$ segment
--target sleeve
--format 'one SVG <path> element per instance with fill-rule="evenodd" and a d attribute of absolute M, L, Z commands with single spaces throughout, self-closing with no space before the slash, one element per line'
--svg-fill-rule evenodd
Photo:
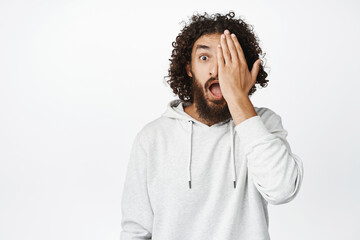
<path fill-rule="evenodd" d="M 140 133 L 138 133 L 133 143 L 128 163 L 126 175 L 123 190 L 121 204 L 121 209 L 122 215 L 121 226 L 122 230 L 120 236 L 120 240 L 135 240 L 150 239 L 152 238 L 153 212 L 150 202 L 147 185 L 147 155 Z"/>
<path fill-rule="evenodd" d="M 259 115 L 247 119 L 235 126 L 235 132 L 239 135 L 241 144 L 245 145 L 244 149 L 247 162 L 249 177 L 251 177 L 257 189 L 267 202 L 274 205 L 283 204 L 291 201 L 298 194 L 302 181 L 304 172 L 302 160 L 292 152 L 289 144 L 286 139 L 288 132 L 283 128 L 280 116 L 274 113 L 267 119 L 267 128 Z"/>

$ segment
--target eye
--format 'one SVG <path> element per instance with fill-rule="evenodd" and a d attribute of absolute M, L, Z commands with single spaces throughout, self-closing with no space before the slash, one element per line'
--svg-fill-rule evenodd
<path fill-rule="evenodd" d="M 204 57 L 208 58 L 209 57 L 205 55 L 201 55 L 200 58 L 200 59 L 205 60 L 203 57 Z"/>

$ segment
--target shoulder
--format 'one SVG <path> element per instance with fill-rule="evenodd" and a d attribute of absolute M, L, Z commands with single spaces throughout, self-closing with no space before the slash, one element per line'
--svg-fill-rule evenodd
<path fill-rule="evenodd" d="M 254 107 L 254 108 L 257 113 L 262 119 L 263 120 L 267 120 L 274 117 L 280 117 L 275 111 L 267 107 Z"/>
<path fill-rule="evenodd" d="M 254 107 L 254 108 L 258 115 L 261 119 L 265 125 L 268 129 L 278 128 L 282 128 L 281 117 L 273 110 L 269 108 L 265 107 Z"/>
<path fill-rule="evenodd" d="M 156 139 L 159 135 L 166 133 L 166 129 L 168 129 L 169 130 L 171 123 L 168 118 L 163 117 L 159 117 L 147 123 L 138 131 L 137 136 L 142 142 L 150 143 Z"/>
<path fill-rule="evenodd" d="M 144 125 L 141 131 L 146 135 L 151 135 L 155 133 L 163 131 L 167 128 L 168 128 L 171 123 L 167 117 L 166 117 L 161 116 L 151 121 Z"/>

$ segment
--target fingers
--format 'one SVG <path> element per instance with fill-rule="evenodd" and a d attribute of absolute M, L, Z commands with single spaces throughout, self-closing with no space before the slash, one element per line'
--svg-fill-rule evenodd
<path fill-rule="evenodd" d="M 225 35 L 226 34 L 222 34 L 220 38 L 221 40 L 220 39 L 221 45 L 221 47 L 223 54 L 225 62 L 225 64 L 229 64 L 231 63 L 231 59 L 230 52 L 228 47 L 227 42 Z"/>
<path fill-rule="evenodd" d="M 240 61 L 240 65 L 245 66 L 246 66 L 247 69 L 247 64 L 245 56 L 241 46 L 235 34 L 231 34 L 231 36 L 233 40 L 235 46 L 237 50 L 238 56 Z"/>
<path fill-rule="evenodd" d="M 221 46 L 220 43 L 217 48 L 217 56 L 218 66 L 219 70 L 223 69 L 225 62 L 224 64 L 224 59 Z"/>
<path fill-rule="evenodd" d="M 229 64 L 232 62 L 245 68 L 246 69 L 248 68 L 245 56 L 241 46 L 235 34 L 232 33 L 231 36 L 229 30 L 226 29 L 220 38 L 221 46 L 225 62 L 225 64 Z"/>
<path fill-rule="evenodd" d="M 257 59 L 253 65 L 251 72 L 252 79 L 255 84 L 256 80 L 260 67 L 261 61 L 259 58 L 258 61 Z"/>
<path fill-rule="evenodd" d="M 236 48 L 233 40 L 231 36 L 230 38 L 230 34 L 229 30 L 225 30 L 224 33 L 225 33 L 227 46 L 229 50 L 231 57 L 231 62 L 232 62 L 237 65 L 239 64 L 239 60 L 237 50 Z"/>

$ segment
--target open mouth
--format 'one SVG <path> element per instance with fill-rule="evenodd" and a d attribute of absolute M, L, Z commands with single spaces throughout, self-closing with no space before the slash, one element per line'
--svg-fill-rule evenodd
<path fill-rule="evenodd" d="M 219 81 L 214 81 L 214 82 L 210 84 L 209 89 L 210 92 L 213 98 L 217 99 L 221 99 L 223 96 L 220 88 Z"/>

